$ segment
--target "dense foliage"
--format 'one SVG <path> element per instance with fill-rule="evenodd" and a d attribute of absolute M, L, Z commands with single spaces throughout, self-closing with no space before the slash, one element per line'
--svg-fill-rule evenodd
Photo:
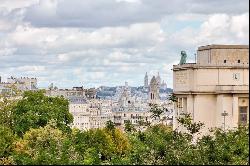
<path fill-rule="evenodd" d="M 162 123 L 155 125 L 150 125 L 146 131 L 136 130 L 134 126 L 128 121 L 125 125 L 125 132 L 115 127 L 112 121 L 108 121 L 106 127 L 101 129 L 93 129 L 86 131 L 81 131 L 77 129 L 70 130 L 68 126 L 72 121 L 72 117 L 68 111 L 68 104 L 66 100 L 62 98 L 53 98 L 44 96 L 43 92 L 26 92 L 21 100 L 2 100 L 0 103 L 0 117 L 5 119 L 0 119 L 0 164 L 16 164 L 20 165 L 33 164 L 53 164 L 57 165 L 66 164 L 105 164 L 116 165 L 131 164 L 144 165 L 148 164 L 163 165 L 181 164 L 190 165 L 207 164 L 211 165 L 224 164 L 248 164 L 249 158 L 249 134 L 248 127 L 240 127 L 234 130 L 227 131 L 223 131 L 219 129 L 214 129 L 213 134 L 201 137 L 194 142 L 194 137 L 204 125 L 201 123 L 192 123 L 191 116 L 186 115 L 178 119 L 179 123 L 188 130 L 186 133 L 181 133 Z M 159 111 L 154 107 L 155 114 L 159 117 Z"/>
<path fill-rule="evenodd" d="M 23 93 L 22 100 L 17 100 L 14 98 L 9 99 L 5 98 L 0 106 L 1 111 L 0 114 L 1 119 L 0 122 L 5 125 L 12 129 L 16 134 L 20 136 L 24 135 L 26 131 L 27 131 L 31 128 L 37 128 L 46 126 L 50 120 L 54 120 L 56 122 L 56 126 L 61 130 L 66 132 L 71 130 L 69 126 L 73 121 L 73 116 L 69 113 L 68 108 L 68 101 L 61 97 L 51 97 L 45 96 L 43 91 L 31 92 L 33 91 L 27 91 Z"/>

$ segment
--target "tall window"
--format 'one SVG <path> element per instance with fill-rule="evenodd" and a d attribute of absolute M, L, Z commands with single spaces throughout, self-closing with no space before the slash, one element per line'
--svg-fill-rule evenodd
<path fill-rule="evenodd" d="M 246 125 L 248 121 L 248 117 L 247 106 L 242 106 L 240 107 L 239 108 L 239 119 L 238 124 L 241 125 Z"/>

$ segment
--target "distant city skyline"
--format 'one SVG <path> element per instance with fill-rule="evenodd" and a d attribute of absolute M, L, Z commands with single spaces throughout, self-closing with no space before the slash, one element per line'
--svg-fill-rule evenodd
<path fill-rule="evenodd" d="M 63 87 L 64 86 L 59 86 L 53 82 L 51 82 L 46 86 L 40 86 L 39 83 L 39 78 L 35 78 L 38 80 L 37 85 L 38 83 L 38 88 L 47 88 L 52 84 L 54 85 L 52 86 L 57 86 L 59 88 L 69 88 L 82 86 L 86 88 L 90 88 L 94 87 L 97 88 L 103 86 L 112 87 L 125 86 L 126 83 L 128 83 L 128 86 L 133 87 L 137 87 L 144 86 L 144 79 L 146 78 L 143 78 L 143 80 L 141 84 L 135 85 L 130 85 L 128 81 L 124 81 L 123 84 L 111 85 L 110 84 L 106 85 L 95 86 L 80 84 L 74 84 L 74 80 L 72 83 L 74 85 Z M 2 82 L 8 82 L 7 79 L 12 77 L 15 78 L 22 78 L 26 76 L 23 76 L 18 77 L 12 76 L 7 77 L 9 78 L 4 78 L 0 76 L 1 79 L 0 80 Z M 158 74 L 159 73 L 155 74 L 152 75 L 147 73 L 148 77 L 148 81 L 150 82 L 150 80 L 151 80 L 153 76 L 157 76 Z M 166 81 L 162 79 L 161 82 L 161 84 L 163 80 L 165 84 L 166 82 Z M 25 77 L 30 78 L 32 77 L 28 77 L 27 76 Z M 169 87 L 167 88 L 171 88 L 173 87 Z M 160 75 L 161 77 L 161 74 Z"/>
<path fill-rule="evenodd" d="M 168 87 L 173 88 L 173 74 L 171 69 L 174 64 L 178 64 L 180 59 L 180 53 L 183 49 L 188 53 L 187 62 L 194 62 L 196 50 L 199 46 L 214 44 L 249 44 L 249 0 L 213 0 L 209 1 L 191 0 L 177 0 L 173 1 L 159 0 L 107 0 L 103 1 L 95 0 L 21 0 L 0 0 L 0 75 L 4 82 L 9 76 L 20 77 L 37 77 L 39 87 L 47 87 L 52 83 L 58 87 L 67 88 L 74 86 L 94 87 L 105 86 L 123 86 L 126 80 L 130 86 L 142 86 L 144 82 L 144 76 L 147 71 L 150 78 L 160 72 L 161 78 L 166 82 Z"/>

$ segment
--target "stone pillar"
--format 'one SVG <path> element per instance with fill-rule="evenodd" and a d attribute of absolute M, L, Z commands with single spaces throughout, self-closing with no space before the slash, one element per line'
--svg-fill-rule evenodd
<path fill-rule="evenodd" d="M 174 106 L 173 121 L 173 129 L 175 129 L 179 126 L 178 125 L 177 119 L 180 113 L 179 109 L 179 105 L 180 99 L 181 98 L 177 97 L 177 101 Z"/>
<path fill-rule="evenodd" d="M 238 113 L 239 115 L 238 108 L 238 96 L 233 95 L 232 103 L 233 103 L 232 119 L 232 127 L 237 127 L 238 125 Z"/>
<path fill-rule="evenodd" d="M 190 114 L 194 120 L 194 106 L 193 108 L 194 104 L 194 95 L 188 95 L 187 98 L 187 112 L 190 113 Z"/>
<path fill-rule="evenodd" d="M 215 113 L 216 117 L 216 127 L 223 128 L 223 116 L 222 118 L 221 114 L 224 110 L 223 109 L 223 96 L 224 95 L 220 94 L 218 95 L 217 96 L 217 102 L 216 115 Z"/>

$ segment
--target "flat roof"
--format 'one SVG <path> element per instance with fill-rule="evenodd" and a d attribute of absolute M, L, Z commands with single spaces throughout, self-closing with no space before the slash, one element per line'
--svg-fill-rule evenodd
<path fill-rule="evenodd" d="M 214 44 L 210 45 L 202 46 L 198 47 L 198 51 L 206 50 L 211 49 L 249 49 L 249 45 L 221 45 Z"/>

